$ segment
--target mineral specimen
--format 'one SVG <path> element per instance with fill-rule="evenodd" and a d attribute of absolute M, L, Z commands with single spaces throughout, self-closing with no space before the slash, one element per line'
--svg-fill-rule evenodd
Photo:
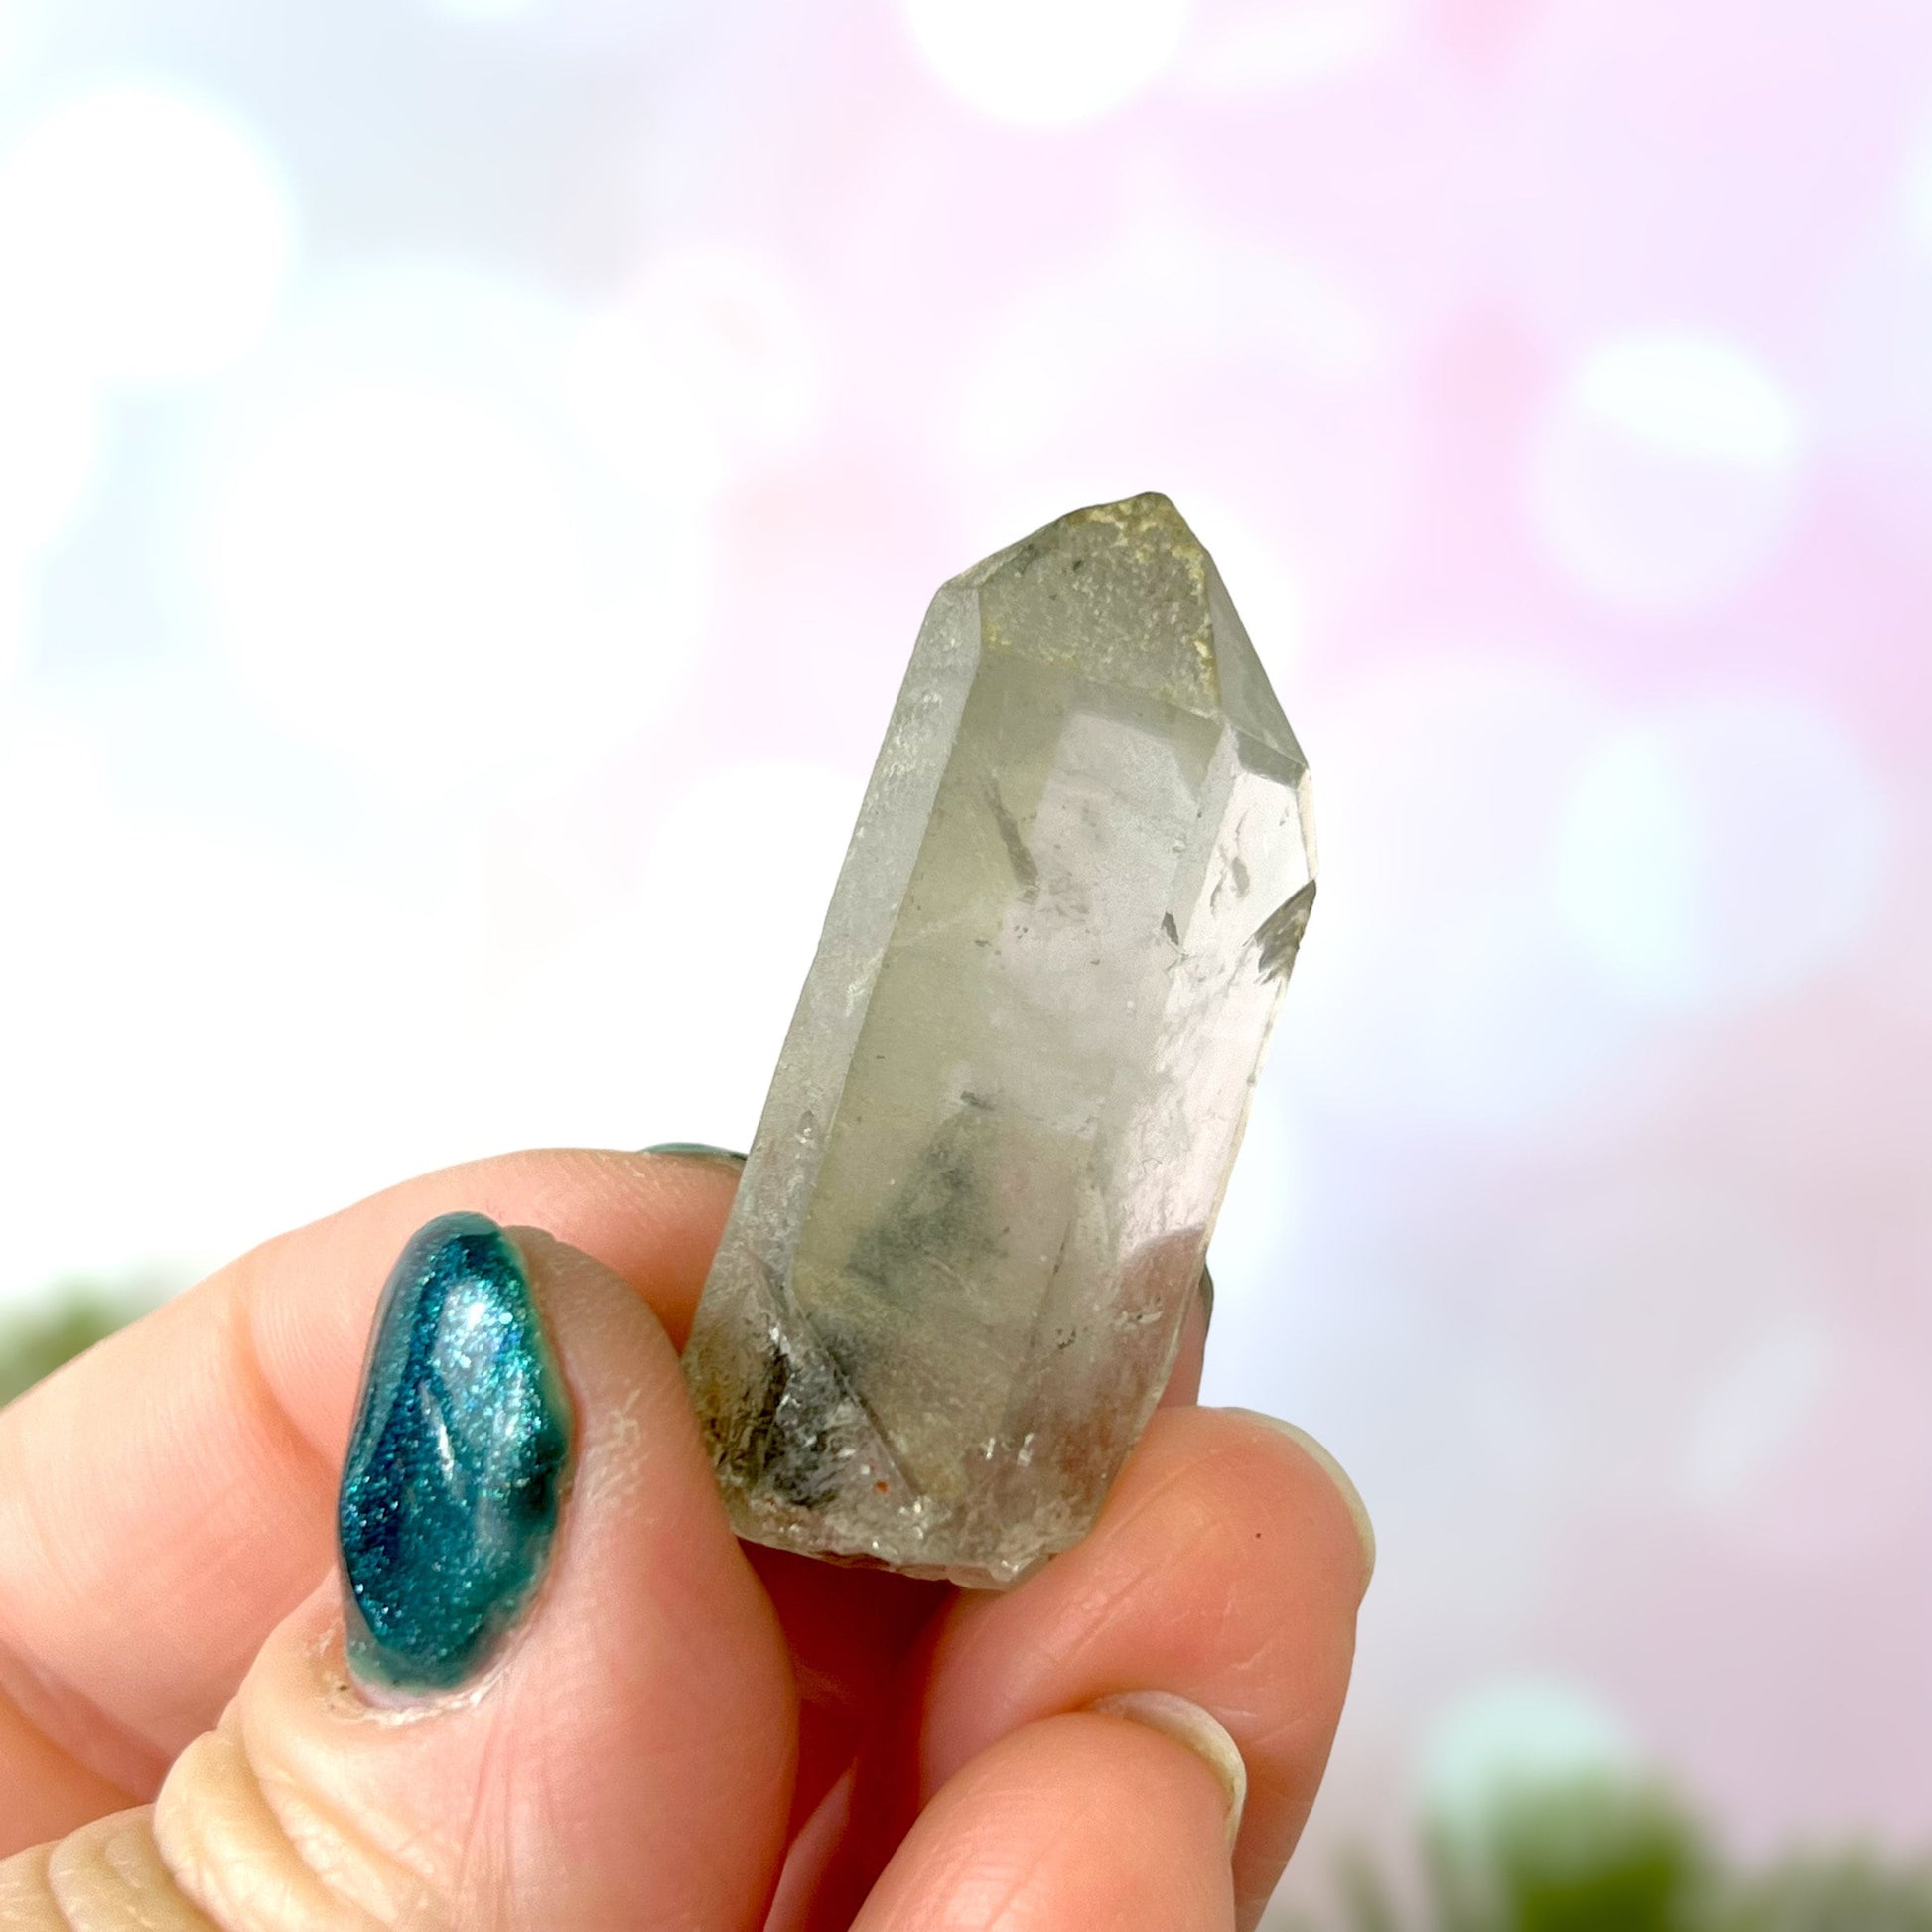
<path fill-rule="evenodd" d="M 1072 513 L 940 587 L 921 628 L 694 1324 L 685 1370 L 737 1532 L 759 1543 L 982 1586 L 1010 1585 L 1086 1530 L 1165 1386 L 1242 1130 L 1259 1062 L 1313 900 L 1313 847 L 1306 763 L 1212 561 L 1167 498 L 1154 493 Z"/>

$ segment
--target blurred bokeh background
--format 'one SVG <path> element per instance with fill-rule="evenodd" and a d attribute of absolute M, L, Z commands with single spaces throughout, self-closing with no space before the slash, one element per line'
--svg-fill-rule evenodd
<path fill-rule="evenodd" d="M 1323 838 L 1322 894 L 1214 1251 L 1221 1290 L 1206 1394 L 1286 1413 L 1325 1439 L 1361 1481 L 1383 1538 L 1342 1743 L 1283 1909 L 1351 1844 L 1462 1814 L 1501 1774 L 1662 1772 L 1738 1858 L 1861 1835 L 1902 1850 L 1932 1835 L 1932 10 L 1905 0 L 0 0 L 0 1305 L 40 1321 L 69 1282 L 145 1294 L 411 1171 L 527 1143 L 747 1142 L 918 616 L 939 579 L 1076 503 L 1164 488 L 1214 550 L 1311 759 Z"/>

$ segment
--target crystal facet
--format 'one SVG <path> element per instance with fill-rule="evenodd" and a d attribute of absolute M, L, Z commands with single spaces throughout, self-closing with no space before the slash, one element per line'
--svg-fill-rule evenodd
<path fill-rule="evenodd" d="M 1082 1534 L 1161 1394 L 1199 1276 L 1261 1057 L 1313 898 L 1313 846 L 1305 760 L 1211 560 L 1167 498 L 1151 494 L 1072 513 L 941 587 L 923 623 L 695 1321 L 685 1368 L 736 1530 L 757 1542 L 985 1586 L 1007 1586 Z"/>

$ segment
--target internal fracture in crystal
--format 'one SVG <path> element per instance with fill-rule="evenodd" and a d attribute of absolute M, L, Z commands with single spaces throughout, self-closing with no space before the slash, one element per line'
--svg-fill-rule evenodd
<path fill-rule="evenodd" d="M 1074 512 L 940 587 L 922 625 L 698 1312 L 684 1364 L 738 1533 L 778 1547 L 1001 1587 L 1083 1535 L 1164 1388 L 1244 1124 L 1255 1076 L 1315 895 L 1307 765 L 1212 561 L 1168 499 L 1152 494 Z"/>

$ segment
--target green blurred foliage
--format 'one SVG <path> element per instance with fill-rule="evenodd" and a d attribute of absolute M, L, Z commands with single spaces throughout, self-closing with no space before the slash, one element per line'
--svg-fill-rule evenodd
<path fill-rule="evenodd" d="M 1696 1932 L 1712 1925 L 1713 1861 L 1696 1823 L 1676 1800 L 1659 1788 L 1609 1780 L 1511 1792 L 1499 1797 L 1483 1840 L 1471 1846 L 1439 1840 L 1429 1849 L 1433 1888 L 1442 1932 Z"/>
<path fill-rule="evenodd" d="M 1434 1835 L 1425 1846 L 1419 1902 L 1407 1903 L 1392 1876 L 1359 1851 L 1345 1858 L 1337 1874 L 1337 1902 L 1332 1918 L 1298 1917 L 1279 1923 L 1280 1932 L 1932 1932 L 1932 1864 L 1889 1862 L 1867 1850 L 1789 1858 L 1763 1872 L 1741 1872 L 1725 1864 L 1710 1834 L 1683 1802 L 1661 1786 L 1606 1780 L 1498 1795 L 1477 1834 Z"/>
<path fill-rule="evenodd" d="M 1909 1865 L 1888 1864 L 1866 1849 L 1831 1855 L 1808 1855 L 1787 1860 L 1762 1876 L 1742 1886 L 1723 1924 L 1723 1932 L 1932 1932 L 1932 1860 Z"/>
<path fill-rule="evenodd" d="M 160 1299 L 157 1290 L 147 1285 L 110 1288 L 92 1284 L 70 1284 L 56 1292 L 45 1307 L 0 1317 L 0 1407 L 151 1307 Z"/>

